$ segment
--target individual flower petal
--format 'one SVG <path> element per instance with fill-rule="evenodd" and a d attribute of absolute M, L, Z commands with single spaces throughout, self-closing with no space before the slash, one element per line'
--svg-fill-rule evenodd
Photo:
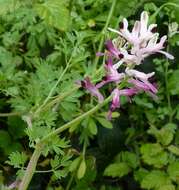
<path fill-rule="evenodd" d="M 81 83 L 83 88 L 87 89 L 93 96 L 97 97 L 99 102 L 102 102 L 104 99 L 102 94 L 101 94 L 96 86 L 92 84 L 88 76 L 87 78 L 86 76 L 85 81 L 84 79 Z"/>
<path fill-rule="evenodd" d="M 98 57 L 103 56 L 105 55 L 105 53 L 99 52 L 98 52 L 97 51 L 96 56 L 100 56 Z"/>
<path fill-rule="evenodd" d="M 157 51 L 162 54 L 163 54 L 169 59 L 173 60 L 174 58 L 175 57 L 167 52 L 163 51 L 159 50 L 161 51 Z"/>
<path fill-rule="evenodd" d="M 111 109 L 112 111 L 117 108 L 120 107 L 120 96 L 119 98 L 120 94 L 120 90 L 116 88 L 116 89 L 113 90 L 112 95 L 113 96 L 112 100 Z"/>
<path fill-rule="evenodd" d="M 119 88 L 118 90 L 117 88 L 113 90 L 112 95 L 112 101 L 109 112 L 108 113 L 108 118 L 110 121 L 112 113 L 115 109 L 120 107 L 120 93 Z"/>
<path fill-rule="evenodd" d="M 121 53 L 120 52 L 114 45 L 112 41 L 111 40 L 107 40 L 105 44 L 106 49 L 108 50 L 111 55 L 117 58 L 119 58 Z"/>
<path fill-rule="evenodd" d="M 143 81 L 143 80 L 147 80 L 155 74 L 155 72 L 149 73 L 147 74 L 143 72 L 138 71 L 134 69 L 128 69 L 128 67 L 125 71 L 128 76 L 131 76 L 139 79 Z"/>
<path fill-rule="evenodd" d="M 168 37 L 164 36 L 161 38 L 159 43 L 156 43 L 157 41 L 156 35 L 155 37 L 151 39 L 146 47 L 141 49 L 140 52 L 142 54 L 147 54 L 145 53 L 150 54 L 152 54 L 159 51 L 164 48 L 164 44 L 167 38 Z"/>
<path fill-rule="evenodd" d="M 131 64 L 135 64 L 139 65 L 143 59 L 142 55 L 141 57 L 140 57 L 133 54 L 129 54 L 128 51 L 122 48 L 120 50 L 121 52 L 124 56 L 122 60 L 120 60 L 124 62 L 123 63 Z"/>
<path fill-rule="evenodd" d="M 136 41 L 138 39 L 140 30 L 140 22 L 138 21 L 136 21 L 132 30 L 132 36 L 135 40 Z"/>
<path fill-rule="evenodd" d="M 150 24 L 148 28 L 148 32 L 156 33 L 157 31 L 157 24 Z"/>
<path fill-rule="evenodd" d="M 124 89 L 120 90 L 120 95 L 128 96 L 132 96 L 138 93 L 139 91 L 135 88 L 130 88 L 128 89 Z"/>
<path fill-rule="evenodd" d="M 146 33 L 147 31 L 148 17 L 148 15 L 146 11 L 144 11 L 141 13 L 140 24 L 141 24 L 140 31 L 141 36 L 142 35 Z"/>
<path fill-rule="evenodd" d="M 111 82 L 120 83 L 121 81 L 125 76 L 125 74 L 123 73 L 119 73 L 115 67 L 114 66 L 112 62 L 112 58 L 109 57 L 106 64 L 105 65 L 106 75 L 101 82 L 96 85 L 97 88 L 99 88 L 106 84 Z"/>
<path fill-rule="evenodd" d="M 115 88 L 112 93 L 112 101 L 109 112 L 108 113 L 108 119 L 111 119 L 112 112 L 117 108 L 120 108 L 120 97 L 121 95 L 126 96 L 129 100 L 130 102 L 130 96 L 132 96 L 138 93 L 139 91 L 135 88 L 123 89 L 119 90 L 118 88 Z"/>
<path fill-rule="evenodd" d="M 164 48 L 165 41 L 166 43 L 167 36 L 164 36 L 161 38 L 159 43 L 157 43 L 158 35 L 156 34 L 148 43 L 148 44 L 145 48 L 141 48 L 138 52 L 138 57 L 139 55 L 142 56 L 143 54 L 143 57 L 146 57 L 151 54 L 158 53 L 164 54 L 167 58 L 172 59 L 174 59 L 174 57 L 170 54 L 164 51 L 162 51 L 160 50 Z"/>
<path fill-rule="evenodd" d="M 138 90 L 142 90 L 146 92 L 150 92 L 156 94 L 158 90 L 157 90 L 155 86 L 148 81 L 141 81 L 134 79 L 129 79 L 128 82 L 134 85 L 136 89 L 137 87 Z"/>

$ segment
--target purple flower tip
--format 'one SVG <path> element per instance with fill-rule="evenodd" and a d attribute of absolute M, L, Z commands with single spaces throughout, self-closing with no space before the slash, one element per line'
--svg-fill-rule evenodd
<path fill-rule="evenodd" d="M 156 33 L 157 31 L 157 27 L 154 27 L 151 31 L 152 33 Z"/>
<path fill-rule="evenodd" d="M 99 102 L 101 102 L 105 99 L 104 98 L 100 92 L 99 93 L 98 87 L 97 87 L 91 83 L 90 78 L 88 77 L 86 77 L 85 80 L 81 81 L 81 83 L 82 87 L 88 90 L 91 94 L 93 96 L 97 97 Z"/>
<path fill-rule="evenodd" d="M 107 40 L 105 43 L 105 49 L 109 51 L 110 51 L 110 50 L 113 46 L 113 45 L 111 40 Z"/>
<path fill-rule="evenodd" d="M 124 56 L 123 54 L 119 54 L 119 58 L 121 59 L 125 57 Z"/>
<path fill-rule="evenodd" d="M 97 51 L 96 56 L 101 57 L 99 56 L 104 56 L 104 53 L 100 52 L 98 52 Z"/>
<path fill-rule="evenodd" d="M 124 26 L 123 22 L 120 22 L 119 24 L 119 28 L 122 29 L 124 28 Z"/>

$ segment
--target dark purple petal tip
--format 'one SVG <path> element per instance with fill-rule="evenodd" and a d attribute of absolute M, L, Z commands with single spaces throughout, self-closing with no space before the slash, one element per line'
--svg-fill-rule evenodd
<path fill-rule="evenodd" d="M 105 49 L 109 51 L 110 51 L 111 48 L 113 48 L 113 44 L 111 40 L 107 40 L 105 43 Z"/>
<path fill-rule="evenodd" d="M 119 24 L 119 28 L 122 29 L 124 28 L 124 26 L 123 22 L 120 22 Z"/>
<path fill-rule="evenodd" d="M 124 56 L 123 54 L 119 54 L 119 58 L 121 59 L 125 57 Z"/>
<path fill-rule="evenodd" d="M 154 27 L 151 31 L 152 33 L 156 33 L 157 31 L 157 27 Z"/>

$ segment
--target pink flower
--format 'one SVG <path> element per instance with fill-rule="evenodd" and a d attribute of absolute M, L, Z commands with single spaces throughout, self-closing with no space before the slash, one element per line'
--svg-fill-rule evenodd
<path fill-rule="evenodd" d="M 116 48 L 111 40 L 107 40 L 105 44 L 105 47 L 107 51 L 108 51 L 110 56 L 113 56 L 117 58 L 123 58 L 123 56 L 120 51 Z"/>
<path fill-rule="evenodd" d="M 134 77 L 139 79 L 143 81 L 145 81 L 152 77 L 155 73 L 156 72 L 148 73 L 148 74 L 138 71 L 134 69 L 125 68 L 127 69 L 125 71 L 128 76 Z"/>
<path fill-rule="evenodd" d="M 118 68 L 122 63 L 125 63 L 129 65 L 131 64 L 135 64 L 139 65 L 143 59 L 144 58 L 134 55 L 136 54 L 131 54 L 126 50 L 123 48 L 120 49 L 120 50 L 123 55 L 123 59 L 121 59 L 117 64 L 116 62 L 116 66 L 115 66 L 116 68 L 118 64 L 119 64 Z"/>
<path fill-rule="evenodd" d="M 137 88 L 139 90 L 143 90 L 148 93 L 154 98 L 156 98 L 156 95 L 155 95 L 157 92 L 158 91 L 155 86 L 148 81 L 148 79 L 152 77 L 155 73 L 154 72 L 146 74 L 146 73 L 141 72 L 134 69 L 128 69 L 128 67 L 125 71 L 128 76 L 136 78 L 134 79 L 129 79 L 128 82 L 134 84 L 135 88 Z"/>
<path fill-rule="evenodd" d="M 112 113 L 116 108 L 120 108 L 120 97 L 121 95 L 126 96 L 129 100 L 130 102 L 130 96 L 132 96 L 136 94 L 137 92 L 138 94 L 138 90 L 135 88 L 124 89 L 120 90 L 117 88 L 115 88 L 112 93 L 112 101 L 109 112 L 108 113 L 108 118 L 110 121 Z"/>
<path fill-rule="evenodd" d="M 164 44 L 167 38 L 168 37 L 164 36 L 159 40 L 161 41 L 157 43 L 158 37 L 159 34 L 155 32 L 157 24 L 152 24 L 148 26 L 148 16 L 147 12 L 143 11 L 141 15 L 140 21 L 136 21 L 133 28 L 131 33 L 128 29 L 128 21 L 124 18 L 121 26 L 119 30 L 120 31 L 113 29 L 109 28 L 109 30 L 117 33 L 125 39 L 130 45 L 131 43 L 131 48 L 129 52 L 124 52 L 123 53 L 121 49 L 117 50 L 120 51 L 124 57 L 123 62 L 127 63 L 131 61 L 131 63 L 141 64 L 142 60 L 146 57 L 152 54 L 156 53 L 160 53 L 164 54 L 167 58 L 171 59 L 175 58 L 170 54 L 164 51 L 161 50 L 164 49 Z"/>
<path fill-rule="evenodd" d="M 117 88 L 113 90 L 112 95 L 112 101 L 109 112 L 108 113 L 108 119 L 111 120 L 112 113 L 115 109 L 120 107 L 120 90 Z"/>
<path fill-rule="evenodd" d="M 150 55 L 155 53 L 159 53 L 163 54 L 170 59 L 175 59 L 172 55 L 164 51 L 163 51 L 167 37 L 165 36 L 159 38 L 159 35 L 156 31 L 156 24 L 152 24 L 148 25 L 148 15 L 146 11 L 142 12 L 140 17 L 140 21 L 136 21 L 131 31 L 128 28 L 128 21 L 124 18 L 119 30 L 115 30 L 110 28 L 108 29 L 122 36 L 112 40 L 107 40 L 105 44 L 106 51 L 103 53 L 99 52 L 95 55 L 99 56 L 103 56 L 103 55 L 107 57 L 107 62 L 104 66 L 106 71 L 105 76 L 99 84 L 93 85 L 87 77 L 82 83 L 82 86 L 88 90 L 92 95 L 97 97 L 99 102 L 103 101 L 103 97 L 99 90 L 102 86 L 106 84 L 111 83 L 117 87 L 111 92 L 112 100 L 110 108 L 108 115 L 108 118 L 111 119 L 111 114 L 116 108 L 120 108 L 120 97 L 124 96 L 128 98 L 129 102 L 131 102 L 131 96 L 135 95 L 141 92 L 145 92 L 151 96 L 155 99 L 158 97 L 156 95 L 158 91 L 155 84 L 152 83 L 148 80 L 155 74 L 154 72 L 146 73 L 136 70 L 134 66 L 141 64 L 144 59 Z M 118 68 L 122 65 L 125 72 L 119 73 Z M 113 65 L 113 59 L 118 61 Z M 121 46 L 118 45 L 121 39 L 122 41 Z M 119 87 L 124 89 L 118 89 L 118 85 Z M 125 89 L 124 86 L 129 87 Z"/>
<path fill-rule="evenodd" d="M 167 36 L 163 36 L 160 40 L 161 41 L 157 43 L 158 38 L 158 34 L 157 34 L 153 36 L 154 37 L 150 39 L 146 47 L 142 48 L 137 52 L 138 56 L 143 56 L 144 58 L 148 56 L 149 55 L 156 53 L 156 52 L 164 54 L 167 58 L 172 59 L 174 59 L 174 57 L 170 54 L 166 52 L 161 50 L 162 49 L 164 49 L 164 43 L 166 42 Z"/>
<path fill-rule="evenodd" d="M 156 24 L 152 24 L 147 27 L 148 23 L 148 15 L 145 11 L 141 13 L 141 16 L 140 21 L 136 21 L 131 33 L 128 29 L 128 22 L 126 18 L 124 18 L 122 23 L 121 23 L 119 31 L 109 28 L 109 30 L 110 30 L 117 33 L 124 38 L 130 43 L 135 46 L 145 46 L 145 42 L 152 38 L 154 34 L 155 29 L 157 25 Z"/>
<path fill-rule="evenodd" d="M 142 91 L 142 90 L 148 93 L 149 94 L 155 99 L 157 98 L 156 94 L 158 90 L 157 90 L 155 86 L 148 81 L 146 80 L 142 81 L 135 79 L 129 79 L 128 82 L 134 85 L 134 86 L 138 91 Z"/>
<path fill-rule="evenodd" d="M 95 86 L 98 88 L 99 88 L 106 84 L 111 82 L 120 83 L 121 81 L 125 76 L 125 74 L 123 73 L 119 73 L 116 68 L 115 69 L 112 62 L 112 58 L 110 57 L 109 57 L 105 66 L 106 71 L 106 75 L 103 79 L 102 82 L 99 83 Z"/>
<path fill-rule="evenodd" d="M 86 77 L 85 80 L 81 81 L 81 83 L 82 87 L 88 90 L 93 96 L 97 97 L 99 102 L 102 102 L 104 99 L 103 95 L 99 92 L 98 87 L 97 87 L 91 83 L 90 78 L 88 77 Z"/>

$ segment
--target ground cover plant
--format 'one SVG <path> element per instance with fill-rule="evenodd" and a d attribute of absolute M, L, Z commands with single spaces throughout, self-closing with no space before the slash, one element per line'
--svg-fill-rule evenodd
<path fill-rule="evenodd" d="M 37 190 L 138 190 L 142 189 L 161 190 L 179 190 L 179 132 L 178 128 L 179 112 L 178 100 L 179 92 L 179 68 L 178 64 L 179 38 L 179 0 L 122 0 L 0 0 L 0 97 L 0 189 Z"/>

